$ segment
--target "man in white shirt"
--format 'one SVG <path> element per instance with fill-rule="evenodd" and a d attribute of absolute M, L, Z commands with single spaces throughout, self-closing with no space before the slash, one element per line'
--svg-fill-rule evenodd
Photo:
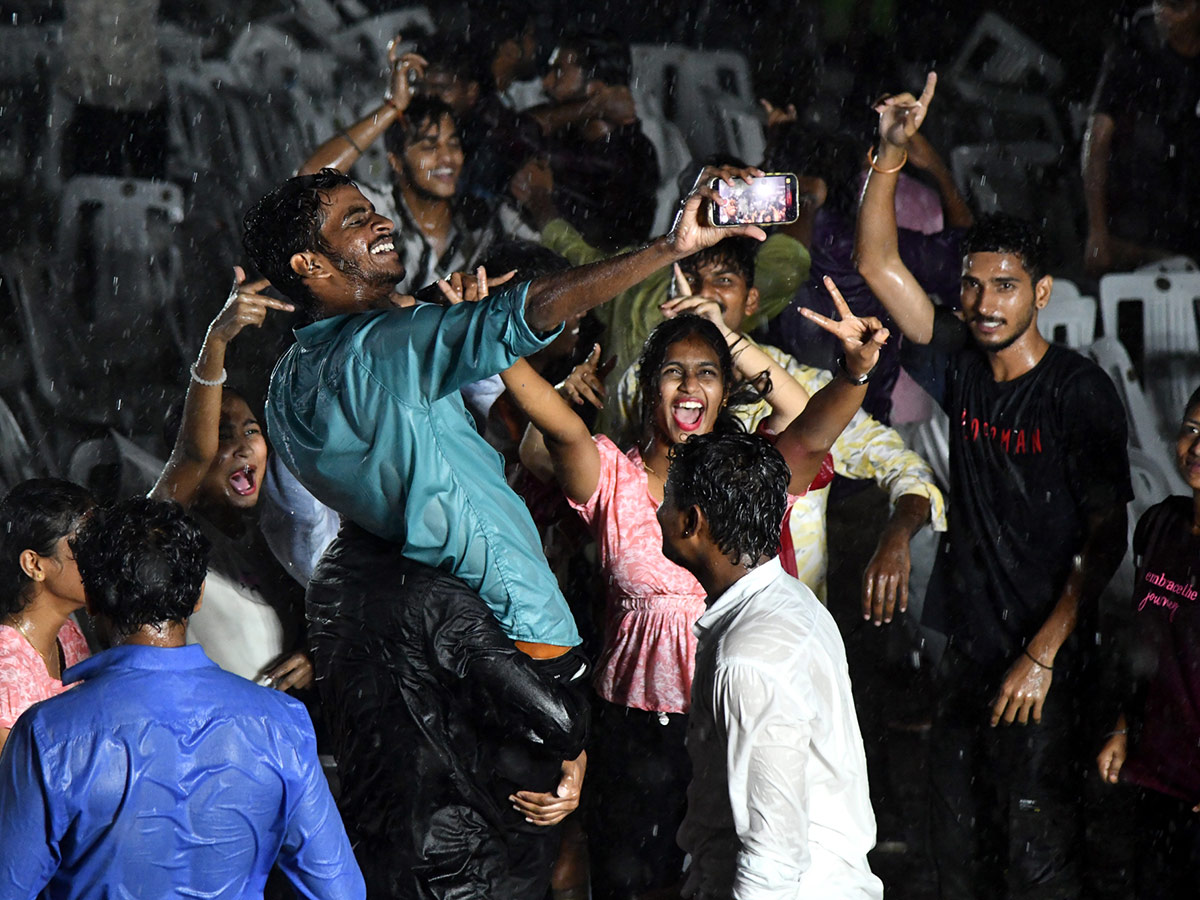
<path fill-rule="evenodd" d="M 875 822 L 869 799 L 864 751 L 852 697 L 843 643 L 832 617 L 806 586 L 782 570 L 777 553 L 790 473 L 781 455 L 763 438 L 741 434 L 709 434 L 676 446 L 659 515 L 666 558 L 688 569 L 706 590 L 708 609 L 695 626 L 698 638 L 688 742 L 694 772 L 688 795 L 688 812 L 678 836 L 681 847 L 692 856 L 682 896 L 706 900 L 791 898 L 882 898 L 882 884 L 870 871 L 866 857 L 875 840 Z"/>

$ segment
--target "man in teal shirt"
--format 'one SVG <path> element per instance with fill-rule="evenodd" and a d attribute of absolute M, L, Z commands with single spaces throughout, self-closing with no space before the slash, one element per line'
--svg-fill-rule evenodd
<path fill-rule="evenodd" d="M 308 599 L 317 681 L 333 732 L 347 828 L 372 860 L 368 881 L 387 896 L 507 896 L 512 883 L 521 883 L 521 896 L 545 894 L 556 844 L 550 828 L 577 806 L 585 761 L 584 753 L 549 772 L 531 749 L 502 754 L 507 769 L 480 768 L 478 747 L 428 723 L 468 718 L 481 729 L 524 734 L 523 718 L 536 718 L 537 697 L 576 689 L 587 669 L 570 649 L 580 642 L 573 618 L 544 557 L 530 514 L 505 481 L 500 456 L 479 436 L 458 392 L 461 386 L 498 373 L 553 340 L 565 319 L 583 313 L 675 261 L 733 234 L 766 237 L 756 227 L 719 229 L 699 225 L 698 212 L 716 192 L 701 186 L 688 198 L 671 233 L 636 252 L 543 277 L 489 295 L 486 275 L 442 287 L 449 303 L 420 303 L 393 290 L 404 275 L 392 222 L 377 213 L 349 178 L 331 170 L 291 179 L 259 201 L 246 216 L 244 246 L 260 271 L 310 317 L 271 376 L 266 418 L 275 451 L 304 487 L 349 521 L 312 576 Z M 473 609 L 481 599 L 519 649 L 534 658 L 534 667 L 514 680 L 508 710 L 493 709 L 464 687 L 472 663 L 485 651 L 471 643 Z M 452 756 L 458 775 L 405 769 L 392 754 L 400 747 L 426 761 Z M 414 564 L 456 575 L 458 590 L 443 575 L 438 599 L 419 595 L 431 581 Z M 373 551 L 361 528 L 396 545 L 396 558 Z M 488 794 L 512 783 L 517 813 Z M 697 184 L 739 173 L 707 170 Z M 422 786 L 440 798 L 431 808 Z M 578 722 L 558 722 L 570 734 Z M 586 709 L 567 700 L 560 709 Z"/>
<path fill-rule="evenodd" d="M 496 374 L 553 340 L 564 319 L 600 304 L 671 263 L 735 233 L 765 238 L 756 226 L 719 229 L 699 224 L 700 205 L 716 195 L 707 185 L 711 177 L 733 178 L 739 170 L 707 170 L 684 205 L 672 232 L 639 250 L 487 295 L 486 283 L 466 285 L 476 304 L 417 303 L 393 290 L 405 271 L 395 248 L 394 224 L 377 213 L 348 177 L 331 171 L 293 178 L 263 198 L 246 216 L 245 247 L 260 271 L 315 321 L 296 330 L 297 343 L 282 358 L 271 377 L 266 422 L 276 452 L 313 496 L 367 530 L 399 544 L 405 557 L 453 573 L 480 594 L 517 645 L 536 656 L 554 656 L 579 642 L 573 619 L 542 554 L 539 538 L 525 506 L 504 481 L 500 457 L 476 432 L 457 392 L 462 385 Z"/>

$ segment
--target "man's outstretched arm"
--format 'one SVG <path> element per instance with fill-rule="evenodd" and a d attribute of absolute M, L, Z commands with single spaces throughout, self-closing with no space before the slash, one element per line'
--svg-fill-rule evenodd
<path fill-rule="evenodd" d="M 764 241 L 765 233 L 757 225 L 719 228 L 702 223 L 704 205 L 718 200 L 716 191 L 708 185 L 716 177 L 730 183 L 735 177 L 750 180 L 763 173 L 756 168 L 708 167 L 701 173 L 668 234 L 653 241 L 645 248 L 537 279 L 529 285 L 524 318 L 533 330 L 543 332 L 551 330 L 569 317 L 585 312 L 637 284 L 656 271 L 731 236 L 745 236 Z"/>
<path fill-rule="evenodd" d="M 895 194 L 899 171 L 906 159 L 906 147 L 924 119 L 936 85 L 936 75 L 931 72 L 919 100 L 906 93 L 884 99 L 876 108 L 880 113 L 880 141 L 873 168 L 869 173 L 858 215 L 855 251 L 855 262 L 859 272 L 907 338 L 917 343 L 927 344 L 932 336 L 935 309 L 927 294 L 900 258 L 895 208 Z"/>

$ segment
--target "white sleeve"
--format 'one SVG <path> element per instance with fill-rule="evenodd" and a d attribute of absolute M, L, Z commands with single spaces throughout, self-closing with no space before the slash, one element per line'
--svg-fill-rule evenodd
<path fill-rule="evenodd" d="M 740 844 L 732 893 L 734 900 L 778 900 L 796 896 L 803 873 L 809 868 L 807 767 L 812 731 L 812 713 L 793 686 L 781 684 L 752 665 L 734 663 L 725 666 L 716 674 L 716 717 L 727 729 L 726 764 L 734 824 Z"/>

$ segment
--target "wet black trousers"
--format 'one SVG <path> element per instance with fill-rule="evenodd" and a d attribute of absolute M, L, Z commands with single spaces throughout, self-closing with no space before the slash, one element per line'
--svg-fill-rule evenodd
<path fill-rule="evenodd" d="M 362 577 L 383 587 L 339 586 L 336 579 L 311 585 L 308 596 L 309 634 L 319 691 L 332 736 L 341 787 L 339 807 L 366 882 L 368 900 L 544 900 L 561 840 L 561 825 L 545 829 L 528 824 L 504 800 L 513 789 L 553 790 L 558 778 L 558 762 L 549 768 L 518 753 L 490 749 L 475 726 L 485 718 L 482 705 L 470 706 L 468 696 L 447 695 L 433 676 L 418 669 L 420 651 L 414 642 L 413 603 L 397 597 L 406 581 L 396 573 L 406 570 L 409 585 L 421 567 L 408 561 L 381 564 L 380 556 L 362 553 Z M 582 662 L 574 651 L 557 659 L 533 663 L 543 678 L 567 684 Z M 425 578 L 416 592 L 415 606 L 434 606 Z M 358 562 L 357 547 L 340 537 L 341 556 Z M 523 733 L 524 723 L 512 721 L 513 733 Z"/>
<path fill-rule="evenodd" d="M 685 743 L 687 724 L 686 714 L 669 714 L 664 725 L 658 714 L 618 705 L 597 698 L 593 710 L 594 725 L 585 793 L 592 900 L 629 900 L 647 891 L 666 887 L 680 880 L 685 855 L 676 842 L 676 834 L 685 814 L 691 766 Z"/>
<path fill-rule="evenodd" d="M 931 841 L 942 900 L 1072 900 L 1079 897 L 1082 838 L 1081 796 L 1083 781 L 1078 687 L 1066 647 L 1055 660 L 1054 676 L 1039 724 L 989 726 L 992 700 L 1008 668 L 984 669 L 950 645 L 938 669 L 939 699 L 931 736 L 930 759 L 931 795 Z"/>

